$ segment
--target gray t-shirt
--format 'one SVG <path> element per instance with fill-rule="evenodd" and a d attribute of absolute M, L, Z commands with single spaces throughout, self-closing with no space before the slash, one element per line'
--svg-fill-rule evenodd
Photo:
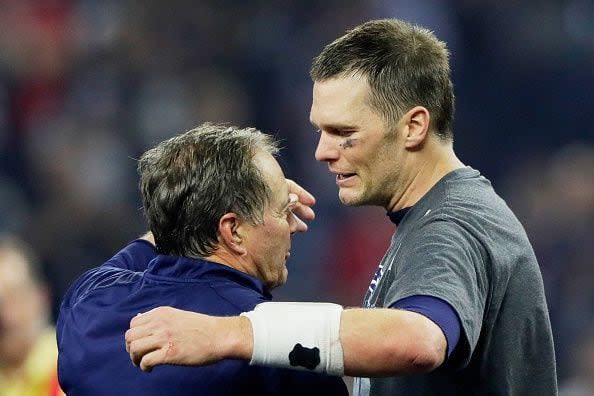
<path fill-rule="evenodd" d="M 477 171 L 468 167 L 453 171 L 440 180 L 402 219 L 365 297 L 364 307 L 389 307 L 400 299 L 414 295 L 434 296 L 448 302 L 456 311 L 461 323 L 460 339 L 456 348 L 445 364 L 430 373 L 383 378 L 355 379 L 354 395 L 557 395 L 555 360 L 551 329 L 541 276 L 534 252 L 522 226 L 503 200 L 495 193 L 489 181 Z"/>

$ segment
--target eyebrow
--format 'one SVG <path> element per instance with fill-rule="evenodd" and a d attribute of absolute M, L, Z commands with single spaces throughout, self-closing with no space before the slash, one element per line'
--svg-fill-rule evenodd
<path fill-rule="evenodd" d="M 327 124 L 323 127 L 336 130 L 354 130 L 359 128 L 356 125 L 340 123 L 334 123 L 332 124 Z M 316 129 L 323 129 L 315 123 L 311 120 L 310 119 L 310 124 Z"/>

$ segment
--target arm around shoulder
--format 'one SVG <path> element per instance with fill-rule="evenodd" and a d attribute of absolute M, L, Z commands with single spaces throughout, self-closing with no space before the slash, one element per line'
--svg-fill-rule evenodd
<path fill-rule="evenodd" d="M 422 315 L 412 312 L 394 309 L 347 309 L 341 313 L 339 336 L 344 358 L 344 374 L 354 376 L 388 376 L 406 373 L 427 372 L 439 367 L 445 360 L 447 344 L 444 334 L 436 324 Z M 193 365 L 207 365 L 227 358 L 251 360 L 254 349 L 254 336 L 251 320 L 244 316 L 236 317 L 216 317 L 165 307 L 160 307 L 133 318 L 125 337 L 127 350 L 130 354 L 133 363 L 145 371 L 150 371 L 154 366 L 162 364 Z M 277 316 L 272 321 L 283 320 Z"/>

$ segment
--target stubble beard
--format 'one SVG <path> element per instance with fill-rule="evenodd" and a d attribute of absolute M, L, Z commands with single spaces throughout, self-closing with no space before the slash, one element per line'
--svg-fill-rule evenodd
<path fill-rule="evenodd" d="M 370 186 L 362 186 L 360 190 L 355 191 L 343 192 L 348 195 L 346 196 L 340 193 L 344 191 L 339 190 L 339 199 L 343 205 L 352 207 L 369 206 L 377 206 L 387 208 L 390 202 L 391 197 L 389 193 L 390 189 L 389 183 L 382 183 L 381 186 L 377 186 L 375 189 Z"/>
<path fill-rule="evenodd" d="M 361 206 L 370 206 L 374 205 L 372 198 L 369 193 L 369 189 L 362 186 L 361 190 L 355 191 L 350 191 L 339 190 L 339 199 L 343 205 L 356 207 Z M 344 196 L 341 192 L 343 191 L 348 196 Z"/>

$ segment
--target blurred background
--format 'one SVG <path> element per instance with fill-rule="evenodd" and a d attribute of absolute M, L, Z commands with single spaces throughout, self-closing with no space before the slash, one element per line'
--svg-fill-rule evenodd
<path fill-rule="evenodd" d="M 284 143 L 282 162 L 288 176 L 298 181 L 317 197 L 317 219 L 306 233 L 294 237 L 289 283 L 275 293 L 279 300 L 330 300 L 346 305 L 359 305 L 370 279 L 394 229 L 381 208 L 345 208 L 339 205 L 335 183 L 327 168 L 313 159 L 317 136 L 307 120 L 311 98 L 310 61 L 328 43 L 352 27 L 368 19 L 396 17 L 426 26 L 449 45 L 457 100 L 455 147 L 460 158 L 489 178 L 526 227 L 542 268 L 553 327 L 562 395 L 577 395 L 586 388 L 594 391 L 594 121 L 594 0 L 547 1 L 471 0 L 264 1 L 50 0 L 0 0 L 0 233 L 18 236 L 33 246 L 52 291 L 53 312 L 70 283 L 84 271 L 100 264 L 146 229 L 137 188 L 136 157 L 160 141 L 207 120 L 254 127 L 281 137 Z"/>

